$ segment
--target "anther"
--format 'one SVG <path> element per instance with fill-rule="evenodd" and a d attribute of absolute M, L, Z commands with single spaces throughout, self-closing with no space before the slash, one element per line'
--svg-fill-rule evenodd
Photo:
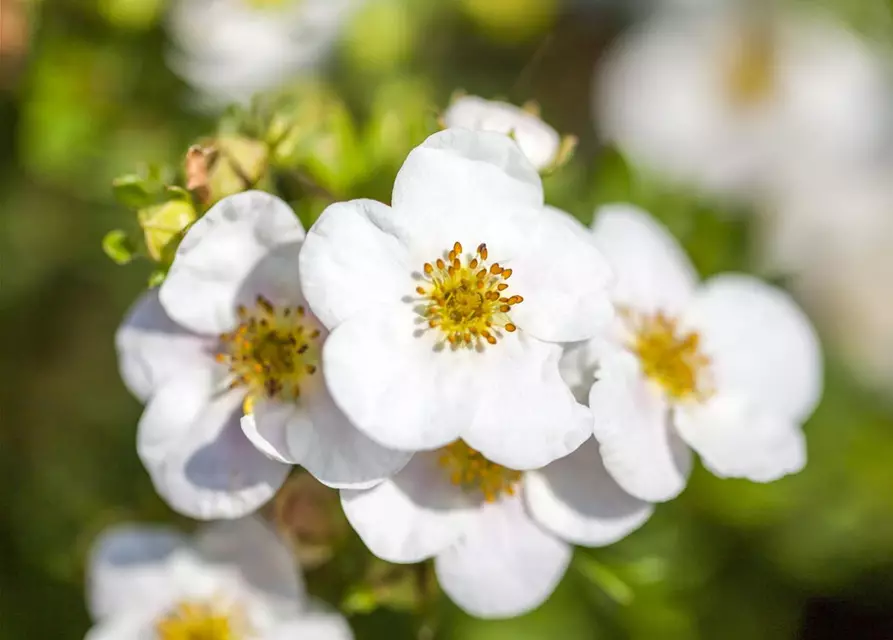
<path fill-rule="evenodd" d="M 458 241 L 454 243 L 453 248 L 453 252 L 457 255 L 461 255 L 463 250 L 462 246 Z"/>

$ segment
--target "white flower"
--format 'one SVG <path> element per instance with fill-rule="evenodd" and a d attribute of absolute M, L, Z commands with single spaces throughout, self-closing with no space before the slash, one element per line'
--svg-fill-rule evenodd
<path fill-rule="evenodd" d="M 544 214 L 541 179 L 514 142 L 504 135 L 455 129 L 437 133 L 411 153 L 397 176 L 391 207 L 365 199 L 329 206 L 308 233 L 300 258 L 302 287 L 312 310 L 332 332 L 323 351 L 326 380 L 336 402 L 358 428 L 386 446 L 409 451 L 437 449 L 461 437 L 495 462 L 520 469 L 539 467 L 576 449 L 589 436 L 589 418 L 561 380 L 558 368 L 562 341 L 587 339 L 610 321 L 614 312 L 606 294 L 611 273 L 600 253 L 590 243 Z"/>
<path fill-rule="evenodd" d="M 797 13 L 757 16 L 722 3 L 711 10 L 667 11 L 624 39 L 607 63 L 595 96 L 596 116 L 603 134 L 638 162 L 654 171 L 717 192 L 751 197 L 786 174 L 786 166 L 835 162 L 847 163 L 873 154 L 890 129 L 891 93 L 883 63 L 860 39 L 832 22 Z"/>
<path fill-rule="evenodd" d="M 691 465 L 690 447 L 698 452 L 705 466 L 717 475 L 767 482 L 802 469 L 807 457 L 801 423 L 811 414 L 822 392 L 821 348 L 809 320 L 785 293 L 747 275 L 721 274 L 699 285 L 692 265 L 670 234 L 644 212 L 623 204 L 603 208 L 594 221 L 594 239 L 616 270 L 617 280 L 613 296 L 619 315 L 611 331 L 585 345 L 573 356 L 578 366 L 595 374 L 588 401 L 594 416 L 594 430 L 607 470 L 626 491 L 644 500 L 661 501 L 674 497 L 684 488 Z"/>
<path fill-rule="evenodd" d="M 298 74 L 313 69 L 330 50 L 346 20 L 362 0 L 174 0 L 168 22 L 169 31 L 175 47 L 168 55 L 169 65 L 201 94 L 201 98 L 212 107 L 225 106 L 230 103 L 245 103 L 256 93 L 278 88 Z"/>
<path fill-rule="evenodd" d="M 485 100 L 475 96 L 462 96 L 455 99 L 442 116 L 443 124 L 449 128 L 460 128 L 481 131 L 491 131 L 512 136 L 535 168 L 540 171 L 554 167 L 559 161 L 559 156 L 562 149 L 562 140 L 556 130 L 547 124 L 539 116 L 538 111 L 534 106 L 521 108 L 505 102 Z"/>
<path fill-rule="evenodd" d="M 438 452 L 418 453 L 400 473 L 370 490 L 342 490 L 342 505 L 349 521 L 374 555 L 393 563 L 415 563 L 433 557 L 436 575 L 444 592 L 463 609 L 476 616 L 488 618 L 513 617 L 535 608 L 548 598 L 564 574 L 572 555 L 571 543 L 600 547 L 615 542 L 642 525 L 652 513 L 652 506 L 627 494 L 608 476 L 602 464 L 597 444 L 591 439 L 572 454 L 539 470 L 519 473 L 491 462 L 459 440 Z"/>
<path fill-rule="evenodd" d="M 318 610 L 308 602 L 294 559 L 278 538 L 260 521 L 249 518 L 209 525 L 192 541 L 169 528 L 120 525 L 107 531 L 95 542 L 89 561 L 87 581 L 88 603 L 95 625 L 87 634 L 86 640 L 180 640 L 195 638 L 206 640 L 230 640 L 244 637 L 259 640 L 289 640 L 293 638 L 312 638 L 316 640 L 349 640 L 354 636 L 342 616 Z"/>
<path fill-rule="evenodd" d="M 327 334 L 307 309 L 298 280 L 298 256 L 305 233 L 292 210 L 278 198 L 262 192 L 246 192 L 223 199 L 189 229 L 180 246 L 161 291 L 147 293 L 129 314 L 117 336 L 122 376 L 136 396 L 148 403 L 138 428 L 138 451 L 161 496 L 180 512 L 198 518 L 233 518 L 252 511 L 272 497 L 290 470 L 285 463 L 302 465 L 322 482 L 335 487 L 368 486 L 400 469 L 409 455 L 383 449 L 356 430 L 334 404 L 321 379 L 320 350 Z"/>

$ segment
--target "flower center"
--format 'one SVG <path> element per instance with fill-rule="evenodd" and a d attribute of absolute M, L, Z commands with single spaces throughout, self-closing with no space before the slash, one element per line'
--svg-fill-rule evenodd
<path fill-rule="evenodd" d="M 516 486 L 521 478 L 521 472 L 492 462 L 461 440 L 458 440 L 440 450 L 438 462 L 450 475 L 451 482 L 469 492 L 480 492 L 487 502 L 493 502 L 503 494 L 514 495 Z"/>
<path fill-rule="evenodd" d="M 758 105 L 771 97 L 776 87 L 776 50 L 773 36 L 767 25 L 758 22 L 754 24 L 745 24 L 732 46 L 725 78 L 727 96 L 733 106 L 746 108 Z"/>
<path fill-rule="evenodd" d="M 181 602 L 170 612 L 156 622 L 155 627 L 156 640 L 237 640 L 242 636 L 237 633 L 235 621 L 227 614 L 206 603 Z"/>
<path fill-rule="evenodd" d="M 253 310 L 240 305 L 238 312 L 241 322 L 235 330 L 220 336 L 220 350 L 216 357 L 217 361 L 228 366 L 231 376 L 230 388 L 243 387 L 247 389 L 245 412 L 250 412 L 250 407 L 256 397 L 295 401 L 301 396 L 301 385 L 305 378 L 316 373 L 320 349 L 319 341 L 320 331 L 303 306 L 291 307 L 275 307 L 266 297 L 258 296 Z"/>
<path fill-rule="evenodd" d="M 461 243 L 456 242 L 446 256 L 446 260 L 439 258 L 432 263 L 425 263 L 420 278 L 423 282 L 415 291 L 426 301 L 422 314 L 431 329 L 439 329 L 454 349 L 463 346 L 481 348 L 485 342 L 494 346 L 503 335 L 500 329 L 510 333 L 516 330 L 508 315 L 514 305 L 524 302 L 520 295 L 505 295 L 509 285 L 505 282 L 512 274 L 512 270 L 503 268 L 497 263 L 487 266 L 488 251 L 485 243 L 479 245 L 474 255 L 464 254 Z"/>
<path fill-rule="evenodd" d="M 712 394 L 707 376 L 710 359 L 700 351 L 700 336 L 697 332 L 682 333 L 677 326 L 677 321 L 661 312 L 651 315 L 637 315 L 621 310 L 621 315 L 627 320 L 635 335 L 629 346 L 630 350 L 638 356 L 644 373 L 650 379 L 659 384 L 673 400 L 682 400 L 693 398 L 701 402 Z"/>

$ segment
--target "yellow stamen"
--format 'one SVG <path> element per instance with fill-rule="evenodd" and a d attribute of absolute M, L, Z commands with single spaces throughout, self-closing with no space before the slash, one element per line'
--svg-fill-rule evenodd
<path fill-rule="evenodd" d="M 451 482 L 469 492 L 479 492 L 486 502 L 493 502 L 503 494 L 514 495 L 515 488 L 521 478 L 522 473 L 492 462 L 461 440 L 458 440 L 440 450 L 438 462 L 448 473 Z"/>
<path fill-rule="evenodd" d="M 238 632 L 239 622 L 232 616 L 207 603 L 181 602 L 172 611 L 156 622 L 155 631 L 158 640 L 239 640 L 245 636 Z"/>
<path fill-rule="evenodd" d="M 424 281 L 415 291 L 427 300 L 422 313 L 430 329 L 437 328 L 442 331 L 447 342 L 454 348 L 480 348 L 485 344 L 494 345 L 504 335 L 495 329 L 501 328 L 510 333 L 518 329 L 508 316 L 512 306 L 523 302 L 522 296 L 501 297 L 501 293 L 509 287 L 504 281 L 511 275 L 511 269 L 505 269 L 498 264 L 486 265 L 488 253 L 486 244 L 479 245 L 474 256 L 464 255 L 461 243 L 456 242 L 447 254 L 449 263 L 439 258 L 432 263 L 424 263 L 422 277 Z"/>
<path fill-rule="evenodd" d="M 771 98 L 776 88 L 777 51 L 771 27 L 758 17 L 753 16 L 741 26 L 741 30 L 729 51 L 728 65 L 726 75 L 726 89 L 729 101 L 733 106 L 745 108 L 758 105 Z"/>
<path fill-rule="evenodd" d="M 319 338 L 320 332 L 307 316 L 304 307 L 278 307 L 265 297 L 258 296 L 254 309 L 239 308 L 240 325 L 231 332 L 220 336 L 220 351 L 215 355 L 216 360 L 227 367 L 231 375 L 230 388 L 245 387 L 247 394 L 243 408 L 246 413 L 251 413 L 256 398 L 275 398 L 285 400 L 294 400 L 300 396 L 300 386 L 304 381 L 304 377 L 315 375 L 320 351 Z"/>
<path fill-rule="evenodd" d="M 622 309 L 621 314 L 633 331 L 635 336 L 628 348 L 639 357 L 644 374 L 662 387 L 672 400 L 706 400 L 712 393 L 709 377 L 710 358 L 702 353 L 699 334 L 695 332 L 684 333 L 679 329 L 677 321 L 661 312 L 651 315 L 638 315 Z"/>

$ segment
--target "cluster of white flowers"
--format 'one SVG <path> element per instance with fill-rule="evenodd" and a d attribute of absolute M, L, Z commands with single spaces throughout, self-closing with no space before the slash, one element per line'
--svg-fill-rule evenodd
<path fill-rule="evenodd" d="M 876 156 L 893 131 L 890 115 L 893 102 L 888 63 L 870 45 L 832 19 L 785 8 L 733 0 L 687 10 L 669 4 L 622 39 L 600 70 L 593 103 L 601 133 L 638 163 L 659 174 L 679 179 L 710 192 L 753 200 L 797 174 L 826 171 L 829 166 L 843 168 Z"/>
<path fill-rule="evenodd" d="M 168 29 L 173 45 L 167 56 L 169 66 L 196 90 L 198 101 L 208 108 L 217 109 L 230 103 L 246 103 L 255 93 L 276 89 L 300 73 L 312 71 L 330 50 L 337 39 L 347 19 L 364 0 L 176 0 L 172 3 L 168 23 Z"/>
<path fill-rule="evenodd" d="M 821 393 L 821 350 L 810 323 L 785 293 L 748 276 L 728 273 L 699 285 L 693 268 L 672 236 L 646 213 L 621 204 L 600 210 L 590 231 L 564 212 L 545 205 L 538 168 L 548 164 L 531 127 L 531 143 L 517 124 L 500 118 L 506 107 L 479 102 L 473 124 L 436 133 L 410 153 L 397 177 L 390 206 L 369 199 L 332 204 L 306 233 L 287 203 L 257 190 L 221 200 L 187 231 L 164 283 L 138 301 L 116 336 L 123 379 L 147 406 L 138 427 L 138 451 L 160 495 L 181 513 L 200 519 L 238 519 L 272 498 L 293 465 L 301 465 L 321 482 L 340 491 L 345 516 L 374 555 L 394 563 L 433 561 L 439 584 L 458 605 L 479 617 L 512 617 L 536 607 L 548 597 L 567 569 L 573 544 L 597 546 L 612 544 L 645 523 L 657 502 L 671 499 L 685 487 L 694 449 L 714 474 L 768 482 L 803 468 L 807 456 L 801 427 Z M 201 613 L 210 625 L 218 609 L 169 608 L 177 597 L 166 593 L 163 624 L 182 624 Z"/>

